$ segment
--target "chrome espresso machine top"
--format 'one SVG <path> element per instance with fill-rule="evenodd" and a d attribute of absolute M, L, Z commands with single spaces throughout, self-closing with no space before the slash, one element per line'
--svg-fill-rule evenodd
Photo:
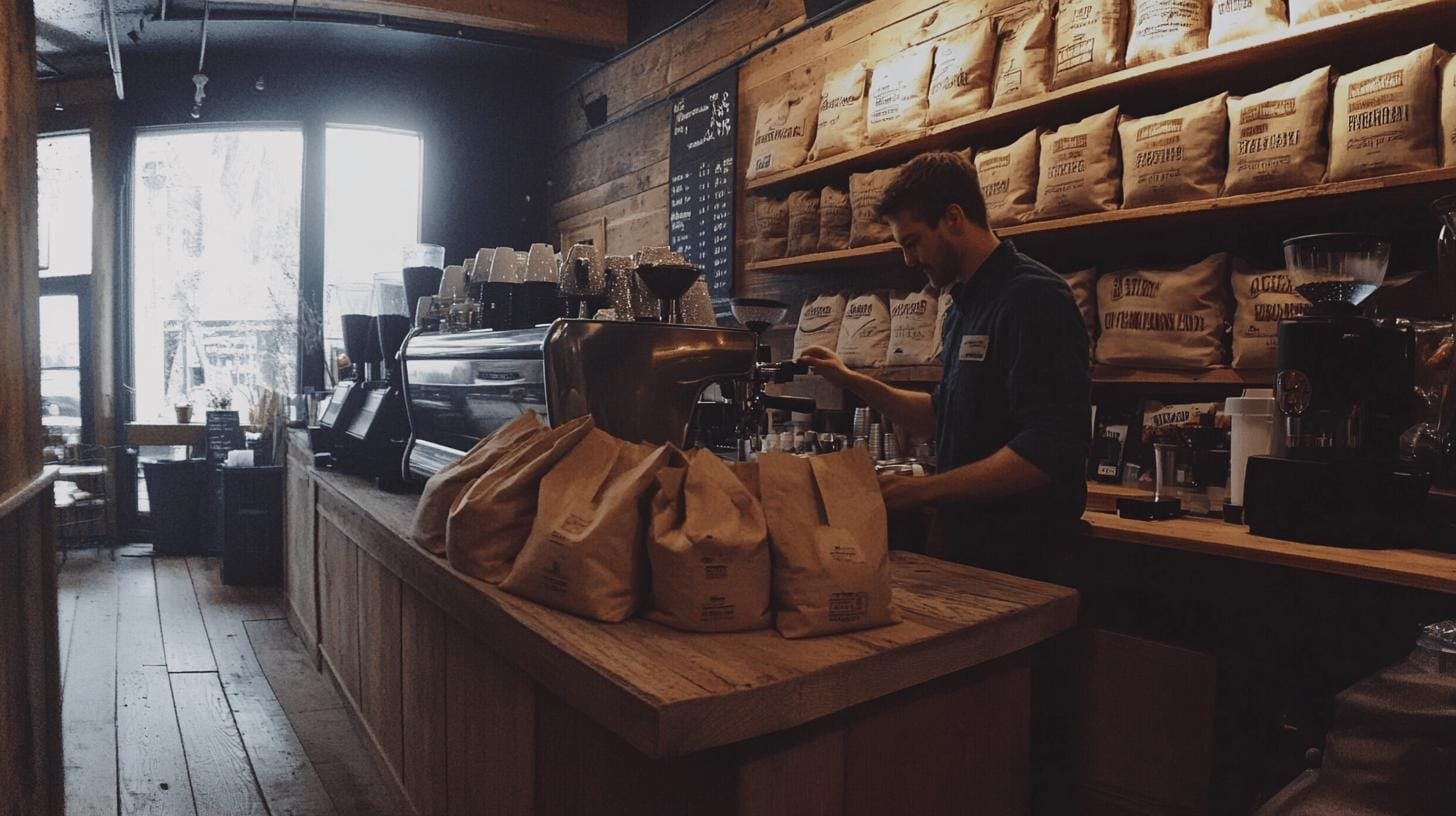
<path fill-rule="evenodd" d="M 412 334 L 401 349 L 411 435 L 404 459 L 405 476 L 418 481 L 433 475 L 496 429 L 528 409 L 542 415 L 554 425 L 590 413 L 602 429 L 624 440 L 685 445 L 698 401 L 707 387 L 718 382 L 744 400 L 753 390 L 734 387 L 755 382 L 757 347 L 755 336 L 747 330 L 666 323 L 563 319 L 546 327 L 518 330 Z"/>

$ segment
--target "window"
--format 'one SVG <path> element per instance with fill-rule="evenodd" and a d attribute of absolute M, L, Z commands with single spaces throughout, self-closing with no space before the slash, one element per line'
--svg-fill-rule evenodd
<path fill-rule="evenodd" d="M 376 272 L 399 272 L 402 248 L 419 241 L 422 186 L 422 139 L 416 133 L 338 126 L 331 126 L 326 129 L 324 270 L 325 304 L 323 331 L 327 360 L 334 360 L 342 349 L 342 329 L 333 294 L 340 287 L 369 287 Z"/>
<path fill-rule="evenodd" d="M 37 142 L 39 255 L 40 277 L 90 275 L 92 262 L 93 196 L 89 132 L 39 138 Z"/>
<path fill-rule="evenodd" d="M 41 404 L 42 423 L 50 440 L 48 447 L 58 448 L 48 452 L 48 459 L 60 459 L 60 446 L 81 443 L 82 427 L 82 389 L 79 308 L 80 298 L 76 295 L 48 295 L 40 297 Z"/>
<path fill-rule="evenodd" d="M 246 424 L 261 386 L 290 395 L 296 390 L 297 315 L 303 154 L 303 137 L 298 129 L 212 129 L 142 133 L 136 139 L 133 173 L 133 367 L 137 419 L 173 421 L 172 405 L 191 404 L 199 414 L 211 404 L 227 402 Z"/>

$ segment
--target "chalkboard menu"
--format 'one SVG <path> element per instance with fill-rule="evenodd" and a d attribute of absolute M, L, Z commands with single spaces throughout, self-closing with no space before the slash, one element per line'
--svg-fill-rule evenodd
<path fill-rule="evenodd" d="M 239 414 L 235 411 L 208 411 L 206 415 L 205 432 L 206 458 L 210 466 L 219 466 L 226 462 L 229 450 L 242 450 L 246 445 L 245 436 L 240 424 Z"/>
<path fill-rule="evenodd" d="M 735 179 L 734 166 L 737 81 L 737 70 L 733 67 L 671 98 L 669 237 L 671 247 L 690 262 L 703 268 L 716 311 L 725 314 L 733 285 L 733 264 Z"/>

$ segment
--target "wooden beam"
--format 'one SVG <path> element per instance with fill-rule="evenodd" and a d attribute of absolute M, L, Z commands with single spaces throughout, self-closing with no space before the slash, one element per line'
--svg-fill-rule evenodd
<path fill-rule="evenodd" d="M 627 5 L 625 0 L 297 0 L 299 10 L 324 10 L 374 14 L 458 25 L 478 29 L 525 35 L 576 44 L 613 48 L 624 48 L 627 43 Z M 235 0 L 242 5 L 279 5 L 278 0 Z"/>

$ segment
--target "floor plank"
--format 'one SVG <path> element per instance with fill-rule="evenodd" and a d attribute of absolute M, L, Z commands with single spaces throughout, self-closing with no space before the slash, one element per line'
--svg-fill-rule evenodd
<path fill-rule="evenodd" d="M 342 708 L 343 702 L 286 620 L 250 620 L 245 625 L 252 648 L 275 694 L 286 713 L 292 718 L 306 712 Z"/>
<path fill-rule="evenodd" d="M 158 595 L 151 558 L 120 557 L 115 561 L 118 587 L 117 670 L 119 674 L 145 666 L 166 666 L 158 608 Z"/>
<path fill-rule="evenodd" d="M 291 718 L 299 737 L 339 812 L 353 816 L 393 816 L 407 812 L 397 801 L 366 746 L 366 737 L 355 725 L 348 711 L 342 708 L 307 712 Z"/>
<path fill-rule="evenodd" d="M 59 656 L 61 664 L 61 680 L 64 687 L 77 604 L 82 589 L 87 586 L 89 575 L 95 568 L 96 560 L 93 553 L 88 553 L 88 557 L 82 559 L 79 551 L 67 552 L 58 575 L 58 626 Z"/>
<path fill-rule="evenodd" d="M 218 670 L 194 590 L 186 559 L 178 557 L 154 558 L 157 595 L 168 672 L 212 672 Z"/>
<path fill-rule="evenodd" d="M 221 584 L 216 558 L 193 558 L 190 571 L 223 688 L 267 806 L 273 815 L 306 816 L 335 813 L 331 800 L 267 680 L 250 645 L 243 622 L 278 609 L 277 602 L 267 603 L 265 594 L 241 591 Z"/>
<path fill-rule="evenodd" d="M 261 794 L 232 714 L 217 675 L 213 673 L 180 673 L 171 675 L 172 691 L 198 816 L 266 816 Z"/>
<path fill-rule="evenodd" d="M 166 667 L 157 665 L 118 671 L 116 709 L 118 754 L 117 759 L 121 812 L 125 816 L 145 814 L 149 816 L 190 816 L 195 812 L 175 709 Z"/>
<path fill-rule="evenodd" d="M 64 585 L 82 587 L 76 602 L 67 674 L 63 691 L 63 741 L 67 816 L 115 816 L 117 812 L 116 677 L 117 588 L 114 563 L 108 553 L 88 559 L 71 552 L 62 571 Z"/>

